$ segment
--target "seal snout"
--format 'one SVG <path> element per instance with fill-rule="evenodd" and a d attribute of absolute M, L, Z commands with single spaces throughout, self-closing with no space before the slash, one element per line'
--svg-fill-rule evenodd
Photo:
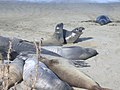
<path fill-rule="evenodd" d="M 83 27 L 79 27 L 79 30 L 85 30 L 85 28 Z"/>
<path fill-rule="evenodd" d="M 60 24 L 57 24 L 55 29 L 57 30 L 62 29 L 63 29 L 63 23 L 58 23 Z"/>
<path fill-rule="evenodd" d="M 73 32 L 83 33 L 81 32 L 84 30 L 86 29 L 83 27 L 78 27 L 74 29 Z"/>
<path fill-rule="evenodd" d="M 79 32 L 83 32 L 81 31 L 86 29 L 83 27 L 79 27 L 78 30 Z"/>

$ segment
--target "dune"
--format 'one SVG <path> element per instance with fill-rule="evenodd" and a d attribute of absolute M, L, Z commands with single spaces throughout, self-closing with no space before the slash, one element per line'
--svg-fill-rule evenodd
<path fill-rule="evenodd" d="M 119 58 L 120 52 L 120 20 L 120 11 L 119 13 L 120 8 L 120 4 L 115 3 L 105 4 L 88 4 L 90 3 L 82 4 L 44 4 L 16 2 L 0 2 L 0 35 L 4 36 L 15 37 L 32 41 L 35 40 L 39 41 L 42 38 L 48 38 L 52 35 L 54 31 L 55 25 L 61 22 L 65 23 L 64 24 L 64 28 L 71 30 L 75 28 L 80 26 L 85 27 L 85 30 L 78 43 L 73 44 L 69 44 L 70 46 L 72 45 L 76 46 L 75 45 L 84 47 L 88 47 L 93 48 L 97 50 L 99 54 L 96 56 L 85 61 L 87 63 L 91 66 L 89 67 L 77 68 L 84 72 L 90 76 L 102 86 L 112 88 L 110 89 L 116 90 L 120 90 L 120 86 L 119 88 L 120 82 L 120 69 L 119 71 L 120 65 L 119 67 L 120 61 L 120 56 Z M 93 22 L 87 22 L 87 20 L 95 20 L 97 16 L 102 15 L 104 15 L 103 14 L 108 16 L 114 22 L 106 25 L 102 26 Z"/>

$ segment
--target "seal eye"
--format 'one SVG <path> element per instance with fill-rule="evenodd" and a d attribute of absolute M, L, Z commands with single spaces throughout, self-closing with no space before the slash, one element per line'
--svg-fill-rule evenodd
<path fill-rule="evenodd" d="M 43 71 L 44 69 L 47 73 L 48 71 L 48 69 L 43 67 Z"/>
<path fill-rule="evenodd" d="M 77 31 L 79 31 L 78 27 L 76 30 Z"/>
<path fill-rule="evenodd" d="M 56 27 L 56 29 L 61 29 L 58 27 Z"/>

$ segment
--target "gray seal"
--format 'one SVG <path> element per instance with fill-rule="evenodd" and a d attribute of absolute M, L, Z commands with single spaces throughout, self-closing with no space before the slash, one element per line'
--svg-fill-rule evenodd
<path fill-rule="evenodd" d="M 79 60 L 77 59 L 82 59 L 84 60 L 94 56 L 98 54 L 97 51 L 91 48 L 85 48 L 77 46 L 61 47 L 63 46 L 42 46 L 41 48 L 41 52 L 42 54 L 46 54 L 54 56 L 63 57 L 69 59 L 75 60 L 75 59 Z M 16 56 L 19 55 L 20 52 L 29 51 L 31 51 L 35 53 L 36 51 L 36 49 L 34 43 L 24 40 L 15 38 L 12 39 L 12 43 L 11 58 L 12 60 L 15 59 Z M 4 41 L 3 39 L 4 44 L 4 46 L 1 42 L 0 45 L 1 47 L 1 43 L 2 45 L 2 47 L 7 48 L 8 48 L 9 44 L 8 39 L 6 42 L 6 40 Z M 6 52 L 4 56 L 7 56 L 7 50 L 3 51 Z M 7 38 L 5 37 L 1 37 L 0 39 L 2 39 Z"/>
<path fill-rule="evenodd" d="M 109 17 L 105 15 L 100 15 L 102 16 L 98 16 L 96 20 L 96 22 L 100 24 L 101 25 L 105 25 L 111 22 L 111 21 Z"/>
<path fill-rule="evenodd" d="M 79 39 L 79 37 L 84 33 L 82 31 L 86 28 L 80 27 L 78 27 L 76 28 L 71 31 L 66 30 L 64 29 L 63 33 L 64 31 L 64 36 L 65 40 L 64 43 L 73 43 Z"/>
<path fill-rule="evenodd" d="M 15 61 L 12 61 L 9 65 L 9 71 L 8 70 L 8 68 L 3 65 L 8 65 L 8 64 L 4 64 L 0 65 L 0 83 L 2 83 L 4 79 L 3 80 L 3 76 L 5 79 L 5 75 L 7 77 L 6 75 L 8 74 L 8 71 L 9 73 L 8 77 L 9 79 L 4 81 L 4 84 L 7 86 L 3 87 L 2 88 L 2 89 L 0 87 L 0 90 L 4 90 L 3 89 L 4 87 L 5 90 L 9 90 L 7 89 L 9 88 L 15 84 L 16 82 L 20 82 L 22 80 L 22 76 L 24 64 L 24 60 L 26 59 L 20 57 L 20 55 L 19 55 L 13 60 Z M 9 83 L 7 83 L 8 80 Z M 4 75 L 3 73 L 4 70 Z"/>
<path fill-rule="evenodd" d="M 37 73 L 37 78 L 35 85 L 35 89 L 38 90 L 72 90 L 72 88 L 66 83 L 62 81 L 48 68 L 47 67 L 44 63 L 40 62 L 38 60 L 37 56 L 34 54 L 26 54 L 28 58 L 27 59 L 25 62 L 23 73 L 23 81 L 25 81 L 28 85 L 29 87 L 33 87 L 32 86 L 34 82 L 35 76 L 36 78 L 36 73 Z M 38 68 L 37 72 L 36 71 L 36 65 L 38 61 L 38 67 Z"/>
<path fill-rule="evenodd" d="M 56 37 L 54 38 L 58 38 L 56 39 L 62 41 L 60 42 L 64 44 L 69 43 L 73 43 L 79 38 L 82 33 L 83 35 L 83 32 L 82 31 L 86 28 L 80 27 L 78 27 L 74 29 L 71 31 L 64 29 L 63 28 L 64 24 L 62 23 L 60 23 L 56 25 L 54 34 L 52 35 Z"/>
<path fill-rule="evenodd" d="M 49 51 L 53 52 L 61 56 L 62 57 L 67 58 L 65 59 L 76 60 L 81 60 L 79 59 L 84 60 L 85 60 L 89 58 L 97 55 L 98 54 L 97 51 L 91 48 L 85 48 L 77 46 L 68 46 L 70 47 L 64 46 L 65 47 L 57 46 L 43 46 L 42 48 Z"/>
<path fill-rule="evenodd" d="M 59 23 L 61 24 L 57 24 L 55 28 L 55 31 L 52 36 L 48 39 L 43 39 L 42 44 L 44 46 L 62 46 L 65 40 L 64 41 L 64 37 L 63 34 L 64 36 L 63 27 L 63 23 Z"/>
<path fill-rule="evenodd" d="M 64 34 L 63 27 L 63 23 L 59 23 L 61 24 L 57 24 L 55 28 L 55 33 L 54 31 L 53 37 L 55 37 L 60 43 L 64 43 Z"/>
<path fill-rule="evenodd" d="M 48 55 L 44 55 L 44 57 L 42 54 L 43 58 L 41 58 L 41 61 L 47 65 L 55 74 L 59 76 L 60 79 L 66 82 L 71 86 L 78 87 L 78 89 L 76 90 L 112 90 L 107 88 L 102 88 L 98 83 L 91 78 L 89 78 L 91 77 L 82 72 L 78 69 L 72 65 L 71 64 L 69 61 L 69 60 L 58 57 L 56 57 Z M 79 89 L 82 88 L 84 89 Z"/>
<path fill-rule="evenodd" d="M 49 39 L 45 40 L 43 38 L 43 46 L 57 46 L 55 45 L 59 46 L 63 46 L 61 45 L 69 43 L 75 43 L 73 42 L 77 41 L 77 39 L 84 33 L 82 31 L 86 28 L 80 27 L 78 27 L 74 29 L 71 31 L 67 30 L 63 28 L 64 26 L 64 24 L 62 23 L 58 23 L 60 24 L 57 24 L 55 28 L 55 32 L 53 34 Z"/>

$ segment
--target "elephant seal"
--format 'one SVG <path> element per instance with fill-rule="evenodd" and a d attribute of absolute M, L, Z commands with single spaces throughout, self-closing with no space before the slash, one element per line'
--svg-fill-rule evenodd
<path fill-rule="evenodd" d="M 24 63 L 25 58 L 20 58 L 22 57 L 18 55 L 14 61 L 9 64 L 9 66 L 6 64 L 1 64 L 0 67 L 0 80 L 1 82 L 0 83 L 3 83 L 3 81 L 5 86 L 2 86 L 2 89 L 5 88 L 3 89 L 8 90 L 8 88 L 9 88 L 15 84 L 16 82 L 20 82 L 22 80 L 22 76 Z M 9 79 L 4 78 L 6 77 Z"/>
<path fill-rule="evenodd" d="M 61 24 L 57 24 L 55 28 L 55 32 L 53 34 L 50 38 L 46 40 L 47 39 L 43 39 L 42 44 L 44 46 L 62 46 L 65 40 L 64 41 L 64 37 L 63 34 L 64 36 L 63 29 L 63 23 L 59 23 Z"/>
<path fill-rule="evenodd" d="M 108 16 L 102 15 L 100 16 L 98 16 L 96 20 L 96 23 L 100 23 L 98 24 L 103 25 L 110 23 L 111 21 Z"/>
<path fill-rule="evenodd" d="M 27 83 L 23 81 L 19 83 L 18 84 L 11 87 L 10 88 L 9 90 L 31 90 L 31 88 L 25 84 Z M 36 90 L 35 88 L 34 90 Z"/>
<path fill-rule="evenodd" d="M 30 90 L 31 90 L 32 86 L 32 85 L 34 82 L 34 80 L 36 76 L 36 66 L 38 58 L 36 54 L 33 53 L 35 52 L 21 52 L 17 57 L 10 65 L 8 78 L 9 81 L 8 86 L 7 83 L 7 81 L 4 82 L 7 86 L 5 87 L 3 87 L 6 90 L 12 86 L 13 86 L 11 89 L 10 90 L 14 88 L 16 88 L 16 90 L 22 90 L 27 89 L 24 87 L 26 87 Z M 46 65 L 41 62 L 38 63 L 37 80 L 35 84 L 35 87 L 33 89 L 35 88 L 35 90 L 74 90 L 65 82 L 64 82 L 57 77 L 50 69 L 48 69 Z M 1 69 L 0 74 L 1 75 L 0 78 L 1 84 L 3 81 L 2 80 L 2 74 L 3 76 L 2 72 L 3 72 L 1 68 L 0 71 Z M 7 72 L 7 67 L 4 71 L 4 77 L 6 76 Z M 21 80 L 22 82 L 22 83 L 17 85 L 14 84 L 17 82 L 18 84 Z M 22 84 L 24 83 L 25 85 Z M 25 61 L 25 65 L 24 63 Z M 23 78 L 23 82 L 22 80 Z M 14 86 L 12 85 L 15 85 L 15 86 Z M 0 88 L 2 89 L 2 87 Z"/>
<path fill-rule="evenodd" d="M 67 58 L 65 59 L 76 60 L 85 60 L 89 58 L 97 55 L 98 54 L 97 51 L 91 48 L 85 48 L 77 46 L 63 46 L 65 47 L 57 46 L 42 46 L 42 49 L 44 49 L 55 53 L 61 56 L 62 57 Z"/>
<path fill-rule="evenodd" d="M 59 42 L 64 43 L 64 36 L 63 27 L 63 23 L 59 23 L 61 24 L 57 24 L 55 28 L 55 33 L 54 31 L 53 37 L 55 37 Z"/>
<path fill-rule="evenodd" d="M 27 83 L 29 87 L 33 87 L 32 86 L 34 82 L 35 77 L 38 78 L 37 79 L 35 85 L 35 89 L 38 90 L 72 90 L 72 88 L 66 83 L 62 81 L 49 69 L 47 67 L 44 63 L 38 61 L 38 59 L 37 55 L 33 54 L 27 54 L 25 55 L 24 53 L 24 57 L 28 59 L 25 61 L 25 63 L 23 73 L 23 81 Z M 37 72 L 36 71 L 36 65 L 38 62 L 38 67 Z M 38 77 L 36 77 L 36 72 L 37 73 L 37 76 Z"/>
<path fill-rule="evenodd" d="M 54 34 L 47 40 L 44 40 L 43 38 L 43 46 L 51 46 L 49 45 L 53 46 L 57 46 L 55 45 L 60 46 L 61 46 L 61 45 L 69 43 L 73 43 L 79 38 L 82 33 L 83 35 L 83 32 L 82 31 L 86 28 L 80 27 L 78 27 L 74 29 L 71 31 L 67 30 L 63 28 L 64 24 L 62 23 L 60 23 L 56 25 Z"/>
<path fill-rule="evenodd" d="M 41 54 L 40 62 L 41 61 L 39 64 L 40 66 L 38 68 L 38 78 L 36 83 L 40 83 L 35 85 L 35 90 L 45 89 L 43 90 L 48 90 L 48 87 L 52 85 L 54 85 L 52 89 L 49 88 L 49 90 L 111 90 L 109 89 L 100 87 L 100 85 L 97 85 L 99 84 L 95 82 L 95 81 L 85 74 L 81 72 L 70 63 L 69 60 L 58 57 L 51 56 L 49 55 Z M 28 84 L 25 85 L 29 85 L 26 87 L 30 87 L 32 82 L 30 80 L 35 78 L 35 68 L 32 67 L 35 67 L 37 58 L 38 57 L 34 54 L 27 54 L 27 59 L 26 56 L 24 53 L 24 58 L 26 58 L 26 60 L 23 73 L 23 81 Z M 67 84 L 60 81 L 61 82 L 57 84 L 54 82 L 59 82 L 59 79 L 55 76 L 53 76 L 56 74 L 58 77 L 65 82 L 66 82 L 70 85 L 67 85 Z M 17 86 L 18 90 L 22 90 L 23 89 L 18 89 L 21 87 L 21 83 L 20 85 L 18 84 Z M 47 65 L 51 70 L 49 70 L 45 65 Z M 47 84 L 45 83 L 44 83 L 44 81 L 47 82 L 48 86 L 44 84 Z M 55 74 L 53 74 L 51 71 L 52 70 L 55 73 Z M 44 87 L 40 87 L 42 86 L 44 85 L 45 85 L 46 86 Z M 55 81 L 52 83 L 50 82 Z M 69 87 L 71 86 L 72 88 Z M 59 85 L 60 83 L 60 87 Z M 44 63 L 41 63 L 42 62 Z M 45 73 L 42 73 L 43 72 Z M 52 79 L 54 80 L 51 80 Z"/>
<path fill-rule="evenodd" d="M 88 76 L 82 72 L 80 71 L 75 67 L 71 64 L 70 64 L 69 60 L 58 57 L 60 58 L 57 57 L 54 57 L 49 55 L 42 55 L 41 59 L 39 60 L 41 61 L 45 64 L 57 75 L 58 75 L 59 78 L 64 81 L 68 83 L 69 85 L 85 89 L 92 90 L 109 90 L 111 89 L 103 88 L 96 82 Z"/>
<path fill-rule="evenodd" d="M 25 90 L 30 90 L 32 89 L 28 86 L 26 84 L 23 80 L 22 82 L 10 88 L 9 90 L 22 90 L 27 89 Z M 72 90 L 89 90 L 87 89 L 79 88 L 75 87 L 71 87 L 74 89 Z M 38 89 L 33 89 L 36 90 Z"/>
<path fill-rule="evenodd" d="M 44 46 L 40 47 L 41 49 L 41 53 L 44 54 L 48 54 L 54 56 L 63 57 L 69 59 L 75 60 L 75 59 L 79 60 L 77 59 L 82 59 L 84 60 L 94 56 L 98 54 L 96 50 L 89 48 L 85 48 L 77 46 L 61 47 L 63 46 Z M 25 51 L 31 51 L 35 53 L 36 51 L 36 49 L 34 43 L 24 40 L 15 38 L 14 37 L 11 41 L 12 43 L 11 58 L 11 60 L 14 60 L 19 53 Z M 9 41 L 3 40 L 4 44 L 5 45 L 1 45 L 2 43 L 1 41 L 0 46 L 2 46 L 1 51 L 2 49 L 2 53 L 5 52 L 4 54 L 6 54 L 3 56 L 8 56 L 6 55 L 7 53 L 7 49 L 5 51 L 4 48 L 7 48 L 9 47 Z M 7 37 L 5 37 L 1 37 L 0 39 L 3 39 Z"/>
<path fill-rule="evenodd" d="M 73 43 L 79 38 L 82 33 L 82 29 L 83 30 L 85 29 L 82 27 L 75 28 L 74 30 L 70 31 L 63 29 L 63 23 L 60 23 L 56 25 L 55 30 L 55 31 L 52 36 L 48 39 L 43 39 L 42 41 L 42 45 L 45 46 L 62 46 L 64 44 L 69 43 Z M 9 38 L 0 36 L 0 42 L 2 42 L 0 46 L 0 48 L 4 49 L 3 48 L 2 45 L 6 45 L 9 44 L 5 42 L 7 42 L 11 39 Z M 18 39 L 21 41 L 23 40 Z"/>
<path fill-rule="evenodd" d="M 9 41 L 13 42 L 12 43 L 12 46 L 10 56 L 11 57 L 10 60 L 14 60 L 16 57 L 17 56 L 21 53 L 19 52 L 30 51 L 31 51 L 35 53 L 36 51 L 36 50 L 35 46 L 33 42 L 31 42 L 24 40 L 16 38 L 11 39 L 7 37 L 0 36 L 0 54 L 2 59 L 5 60 L 7 59 L 7 54 L 9 45 Z M 47 50 L 43 49 L 42 48 L 42 53 L 45 54 L 49 54 L 55 56 L 61 56 L 57 54 Z"/>
<path fill-rule="evenodd" d="M 58 36 L 54 38 L 56 38 L 61 41 L 61 43 L 65 44 L 68 43 L 73 43 L 79 38 L 82 33 L 83 35 L 83 32 L 82 31 L 86 28 L 80 27 L 78 27 L 74 29 L 71 31 L 69 31 L 65 29 L 63 29 L 63 25 L 65 24 L 61 23 L 60 23 L 56 25 L 54 34 L 52 35 L 54 36 Z"/>
<path fill-rule="evenodd" d="M 81 72 L 71 64 L 69 60 L 58 57 L 48 55 L 44 54 L 41 54 L 40 61 L 44 63 L 38 63 L 41 65 L 38 68 L 39 73 L 38 71 L 38 78 L 39 76 L 40 80 L 38 79 L 37 83 L 40 83 L 35 85 L 36 88 L 43 88 L 41 89 L 45 88 L 40 86 L 41 84 L 43 87 L 43 83 L 44 81 L 47 82 L 47 86 L 45 82 L 44 85 L 49 88 L 44 90 L 51 90 L 71 90 L 73 89 L 69 86 L 72 86 L 85 89 L 92 90 L 110 90 L 108 89 L 102 88 L 92 79 L 83 73 Z M 19 82 L 22 78 L 22 71 L 23 73 L 23 79 L 26 83 L 27 81 L 27 85 L 31 85 L 30 78 L 29 80 L 30 76 L 33 80 L 36 74 L 35 75 L 35 71 L 36 69 L 34 68 L 36 64 L 36 61 L 38 58 L 34 52 L 21 52 L 20 55 L 18 55 L 14 62 L 15 66 L 14 68 L 11 68 L 11 65 L 10 67 L 12 71 L 10 74 L 10 80 L 12 80 L 10 85 L 15 83 L 15 82 Z M 51 89 L 48 87 L 51 87 L 48 85 L 52 85 L 55 86 Z M 50 70 L 44 65 L 47 65 L 51 70 Z M 55 75 L 56 74 L 59 78 L 53 75 Z M 25 62 L 26 66 L 24 64 L 24 61 L 27 61 Z M 24 65 L 24 69 L 23 70 L 23 65 Z M 54 82 L 58 82 L 59 83 L 54 83 Z M 67 82 L 68 84 L 64 83 Z M 51 72 L 52 69 L 53 72 Z M 42 73 L 43 70 L 44 73 Z M 53 83 L 50 82 L 54 81 L 53 82 Z M 43 77 L 42 79 L 40 78 Z M 13 80 L 14 82 L 12 82 Z M 20 90 L 19 88 L 18 90 Z M 54 80 L 51 80 L 52 79 Z M 62 80 L 64 81 L 61 81 Z"/>
<path fill-rule="evenodd" d="M 75 43 L 73 42 L 77 41 L 77 39 L 84 33 L 82 31 L 86 28 L 80 27 L 78 27 L 76 28 L 71 31 L 65 30 L 66 29 L 63 30 L 64 34 L 64 35 L 65 40 L 64 43 Z"/>

